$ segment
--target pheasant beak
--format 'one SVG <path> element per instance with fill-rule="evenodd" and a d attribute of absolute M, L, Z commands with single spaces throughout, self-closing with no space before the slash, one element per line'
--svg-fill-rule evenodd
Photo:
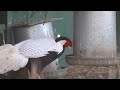
<path fill-rule="evenodd" d="M 72 48 L 69 46 L 68 47 L 71 51 Z"/>

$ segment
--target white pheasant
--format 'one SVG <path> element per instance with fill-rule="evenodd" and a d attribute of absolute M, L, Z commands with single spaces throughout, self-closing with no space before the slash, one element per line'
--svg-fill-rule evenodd
<path fill-rule="evenodd" d="M 43 68 L 47 65 L 51 63 L 51 62 L 59 57 L 63 54 L 65 47 L 72 47 L 72 43 L 68 38 L 64 37 L 59 37 L 55 40 L 52 38 L 47 38 L 35 39 L 31 39 L 25 40 L 13 46 L 14 45 L 8 44 L 7 44 L 0 46 L 0 74 L 3 74 L 12 70 L 15 71 L 20 69 L 21 68 L 25 67 L 27 65 L 29 57 L 30 58 L 40 58 L 41 61 L 42 59 Z M 30 74 L 32 72 L 36 72 L 36 76 L 38 72 L 37 71 L 38 68 L 36 64 L 34 66 L 34 71 L 31 70 Z"/>

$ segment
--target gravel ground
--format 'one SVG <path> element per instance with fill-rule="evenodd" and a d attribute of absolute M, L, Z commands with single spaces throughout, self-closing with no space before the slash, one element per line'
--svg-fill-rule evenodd
<path fill-rule="evenodd" d="M 50 74 L 46 77 L 49 79 L 118 79 L 119 77 L 119 73 L 118 69 L 119 70 L 117 66 L 88 66 L 78 65 L 74 65 L 76 66 L 71 66 L 67 67 L 67 69 L 60 70 L 56 72 L 50 72 Z M 0 78 L 3 79 L 28 79 L 27 69 L 25 68 L 23 68 L 16 72 L 11 72 L 6 75 L 7 74 L 1 75 L 0 74 Z"/>
<path fill-rule="evenodd" d="M 68 68 L 67 73 L 65 76 L 62 76 L 66 79 L 114 79 L 119 78 L 118 75 L 118 67 L 116 66 L 88 66 L 77 65 L 73 66 L 69 66 L 69 70 Z"/>

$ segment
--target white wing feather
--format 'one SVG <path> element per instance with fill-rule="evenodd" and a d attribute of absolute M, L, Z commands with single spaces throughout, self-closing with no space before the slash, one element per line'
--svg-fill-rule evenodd
<path fill-rule="evenodd" d="M 62 51 L 63 48 L 61 44 L 60 43 L 56 44 L 55 40 L 52 38 L 44 38 L 40 39 L 31 39 L 23 41 L 15 45 L 16 49 L 17 47 L 20 53 L 21 54 L 26 57 L 29 58 L 36 58 L 44 56 L 49 53 L 47 52 L 50 51 L 54 51 L 58 52 L 58 53 Z M 61 48 L 58 47 L 59 45 L 60 47 Z M 59 49 L 61 50 L 58 50 Z"/>
<path fill-rule="evenodd" d="M 14 71 L 18 70 L 23 67 L 25 67 L 28 62 L 28 58 L 26 58 L 19 54 L 18 50 L 13 46 L 10 44 L 7 44 L 0 46 L 0 74 L 3 74 L 12 70 Z"/>

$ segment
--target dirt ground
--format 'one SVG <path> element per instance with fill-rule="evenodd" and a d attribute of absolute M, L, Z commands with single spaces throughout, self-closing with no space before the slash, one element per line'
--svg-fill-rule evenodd
<path fill-rule="evenodd" d="M 67 69 L 67 73 L 64 77 L 64 78 L 69 79 L 114 79 L 119 78 L 119 74 L 118 67 L 116 66 L 87 66 L 78 65 L 74 66 L 70 66 L 68 70 Z"/>
<path fill-rule="evenodd" d="M 70 66 L 65 69 L 57 71 L 44 74 L 42 75 L 45 75 L 46 79 L 118 79 L 120 75 L 118 66 L 88 66 L 77 65 L 73 66 Z M 28 79 L 28 76 L 27 69 L 25 68 L 21 69 L 19 71 L 13 72 L 13 71 L 7 74 L 1 75 L 0 76 L 1 79 Z"/>

